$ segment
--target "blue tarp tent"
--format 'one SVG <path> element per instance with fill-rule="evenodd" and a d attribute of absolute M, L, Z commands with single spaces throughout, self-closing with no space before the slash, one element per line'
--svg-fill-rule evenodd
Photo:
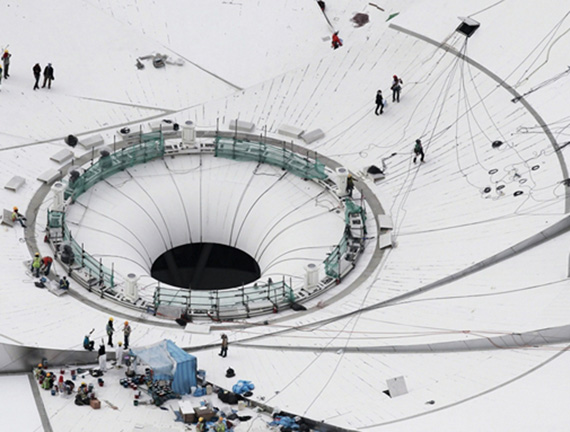
<path fill-rule="evenodd" d="M 154 380 L 172 380 L 172 389 L 175 393 L 182 394 L 189 394 L 191 386 L 196 386 L 196 382 L 197 361 L 195 357 L 187 353 L 170 340 L 165 340 L 147 347 L 131 349 L 132 354 L 150 367 L 154 373 Z"/>

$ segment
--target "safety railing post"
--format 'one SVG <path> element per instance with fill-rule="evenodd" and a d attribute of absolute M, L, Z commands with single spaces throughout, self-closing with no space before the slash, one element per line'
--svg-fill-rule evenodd
<path fill-rule="evenodd" d="M 216 310 L 218 322 L 220 319 L 220 305 L 219 294 L 219 290 L 217 290 L 215 291 L 216 295 Z"/>
<path fill-rule="evenodd" d="M 92 291 L 91 289 L 91 285 L 90 281 L 92 276 L 92 273 L 90 268 L 88 268 L 88 284 L 87 282 L 88 287 L 88 291 L 90 292 Z"/>
<path fill-rule="evenodd" d="M 239 118 L 235 120 L 235 130 L 233 142 L 232 151 L 232 159 L 236 160 L 235 159 L 235 148 L 237 140 L 237 129 Z"/>
<path fill-rule="evenodd" d="M 191 303 L 191 298 L 190 300 L 191 295 L 191 291 L 189 289 L 187 296 L 186 295 L 185 310 L 185 314 L 189 314 Z"/>
<path fill-rule="evenodd" d="M 102 258 L 100 258 L 99 263 L 99 284 L 101 285 L 103 284 L 104 286 L 104 274 L 102 262 Z"/>

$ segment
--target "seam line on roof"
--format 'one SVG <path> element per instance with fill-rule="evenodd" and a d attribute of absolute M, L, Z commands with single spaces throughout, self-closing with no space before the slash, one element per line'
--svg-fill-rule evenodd
<path fill-rule="evenodd" d="M 40 394 L 39 393 L 38 387 L 31 372 L 29 372 L 25 375 L 27 375 L 32 392 L 43 428 L 44 432 L 53 432 L 47 413 Z"/>

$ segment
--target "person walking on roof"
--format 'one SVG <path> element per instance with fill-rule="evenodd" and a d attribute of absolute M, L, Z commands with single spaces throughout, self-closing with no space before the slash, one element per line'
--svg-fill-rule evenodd
<path fill-rule="evenodd" d="M 383 113 L 384 105 L 384 101 L 383 97 L 382 92 L 381 90 L 378 90 L 376 96 L 376 101 L 375 99 L 376 105 L 375 115 L 379 115 Z"/>
<path fill-rule="evenodd" d="M 417 157 L 420 156 L 421 158 L 421 162 L 424 162 L 424 156 L 425 158 L 424 152 L 421 141 L 420 139 L 417 139 L 415 143 L 414 150 L 414 157 L 413 162 L 416 163 Z"/>
<path fill-rule="evenodd" d="M 3 55 L 2 54 L 3 70 L 4 70 L 3 75 L 6 80 L 10 75 L 9 74 L 10 59 L 11 55 L 8 50 L 9 49 L 5 49 Z"/>
<path fill-rule="evenodd" d="M 219 354 L 219 356 L 224 357 L 224 359 L 227 355 L 228 347 L 228 338 L 226 334 L 222 334 L 221 337 L 222 341 L 221 346 L 221 350 Z"/>
<path fill-rule="evenodd" d="M 36 63 L 33 68 L 32 70 L 34 75 L 35 80 L 35 84 L 34 85 L 33 90 L 39 89 L 39 82 L 41 74 L 42 69 L 39 63 Z"/>
<path fill-rule="evenodd" d="M 132 331 L 128 321 L 125 321 L 124 324 L 123 332 L 124 334 L 124 348 L 127 349 L 129 348 L 129 337 Z"/>
<path fill-rule="evenodd" d="M 403 81 L 396 75 L 393 76 L 393 81 L 391 87 L 391 89 L 393 93 L 393 98 L 392 102 L 400 102 L 400 94 L 402 87 Z"/>
<path fill-rule="evenodd" d="M 48 85 L 48 89 L 50 89 L 52 80 L 54 80 L 54 68 L 53 68 L 51 63 L 48 63 L 48 64 L 44 69 L 43 73 L 44 77 L 42 88 L 45 88 L 46 84 Z"/>
<path fill-rule="evenodd" d="M 40 272 L 41 264 L 42 260 L 40 255 L 39 252 L 36 252 L 33 261 L 32 259 L 31 269 L 32 272 L 35 278 L 40 276 Z"/>
<path fill-rule="evenodd" d="M 106 332 L 108 336 L 108 345 L 112 347 L 113 347 L 113 339 L 112 341 L 114 331 L 113 324 L 113 319 L 114 318 L 110 317 L 108 322 L 106 326 Z"/>
<path fill-rule="evenodd" d="M 13 212 L 11 216 L 12 221 L 15 222 L 19 222 L 22 227 L 26 229 L 25 221 L 27 220 L 25 216 L 20 213 L 18 207 L 14 206 L 13 208 Z"/>

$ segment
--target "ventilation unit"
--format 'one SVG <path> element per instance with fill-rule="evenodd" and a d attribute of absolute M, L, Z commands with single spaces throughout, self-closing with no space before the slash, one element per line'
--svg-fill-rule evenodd
<path fill-rule="evenodd" d="M 479 28 L 480 24 L 480 23 L 470 18 L 466 18 L 460 17 L 458 18 L 462 20 L 462 23 L 457 27 L 456 31 L 463 34 L 468 37 L 471 37 L 475 31 Z"/>

